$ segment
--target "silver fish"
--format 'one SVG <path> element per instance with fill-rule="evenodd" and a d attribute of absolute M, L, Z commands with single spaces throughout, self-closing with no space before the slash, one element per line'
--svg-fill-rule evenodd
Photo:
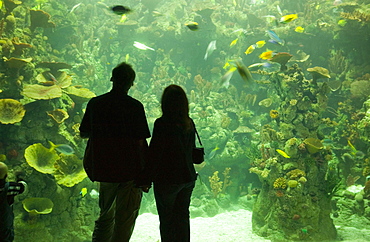
<path fill-rule="evenodd" d="M 226 72 L 222 77 L 221 82 L 222 86 L 225 86 L 223 87 L 228 88 L 230 85 L 230 80 L 232 77 L 234 73 L 237 69 L 238 68 L 232 68 Z"/>
<path fill-rule="evenodd" d="M 70 11 L 69 13 L 71 13 L 81 5 L 83 3 L 79 3 L 75 5 L 74 5 Z"/>
<path fill-rule="evenodd" d="M 146 46 L 146 45 L 136 41 L 135 40 L 133 46 L 139 49 L 144 50 L 150 50 L 154 51 L 156 50 L 148 46 Z"/>
<path fill-rule="evenodd" d="M 210 42 L 207 48 L 206 53 L 204 57 L 204 60 L 207 60 L 210 55 L 214 52 L 215 49 L 216 51 L 216 40 L 214 40 Z"/>

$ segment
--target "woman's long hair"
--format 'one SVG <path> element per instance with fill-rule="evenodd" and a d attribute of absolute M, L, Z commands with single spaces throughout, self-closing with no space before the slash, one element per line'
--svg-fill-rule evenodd
<path fill-rule="evenodd" d="M 180 125 L 184 125 L 185 129 L 189 129 L 191 126 L 191 121 L 189 117 L 189 105 L 187 97 L 185 92 L 180 86 L 176 85 L 170 85 L 166 87 L 162 95 L 161 101 L 162 115 L 163 117 L 176 123 Z"/>

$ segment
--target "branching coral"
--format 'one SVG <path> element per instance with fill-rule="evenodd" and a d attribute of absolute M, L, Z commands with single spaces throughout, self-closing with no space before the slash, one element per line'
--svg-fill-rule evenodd
<path fill-rule="evenodd" d="M 285 189 L 287 186 L 287 181 L 284 177 L 280 177 L 278 178 L 274 181 L 273 186 L 276 189 Z"/>
<path fill-rule="evenodd" d="M 219 193 L 222 191 L 222 185 L 223 183 L 220 179 L 218 175 L 219 172 L 217 171 L 216 170 L 210 178 L 209 176 L 209 180 L 211 188 L 211 189 L 213 193 L 214 198 L 217 198 Z"/>
<path fill-rule="evenodd" d="M 344 12 L 343 11 L 340 15 L 341 17 L 346 19 L 353 20 L 360 22 L 369 22 L 370 20 L 370 14 L 365 13 L 358 11 L 354 11 L 350 13 Z"/>
<path fill-rule="evenodd" d="M 210 92 L 212 87 L 212 83 L 207 81 L 206 80 L 202 78 L 202 76 L 198 74 L 198 75 L 195 76 L 193 81 L 196 86 L 196 88 L 200 94 L 203 98 L 208 96 Z"/>
<path fill-rule="evenodd" d="M 287 177 L 288 175 L 289 179 L 294 180 L 296 180 L 300 178 L 301 177 L 305 177 L 306 175 L 307 174 L 303 171 L 299 169 L 294 169 L 287 173 Z"/>
<path fill-rule="evenodd" d="M 342 73 L 346 73 L 348 68 L 348 65 L 346 60 L 344 56 L 343 55 L 343 51 L 339 50 L 334 50 L 331 52 L 331 56 L 328 61 L 328 66 L 330 71 L 338 75 Z"/>
<path fill-rule="evenodd" d="M 226 192 L 226 188 L 232 184 L 232 181 L 230 181 L 230 172 L 231 168 L 228 167 L 227 169 L 226 167 L 223 173 L 224 179 L 223 183 L 218 176 L 219 171 L 215 171 L 211 177 L 209 177 L 210 186 L 213 193 L 214 198 L 217 198 L 220 193 L 225 194 Z"/>
<path fill-rule="evenodd" d="M 225 168 L 224 173 L 223 171 L 224 178 L 222 190 L 222 193 L 225 194 L 226 192 L 226 188 L 232 184 L 232 181 L 230 181 L 230 174 L 229 176 L 231 168 L 230 167 L 226 167 L 228 168 Z"/>

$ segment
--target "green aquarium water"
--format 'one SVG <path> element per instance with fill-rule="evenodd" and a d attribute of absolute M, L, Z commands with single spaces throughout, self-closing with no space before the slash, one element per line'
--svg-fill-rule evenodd
<path fill-rule="evenodd" d="M 125 61 L 133 66 L 137 75 L 129 94 L 143 103 L 151 130 L 155 119 L 161 116 L 160 98 L 164 88 L 170 84 L 180 85 L 187 91 L 190 114 L 196 125 L 205 148 L 205 162 L 196 166 L 199 176 L 191 201 L 191 241 L 343 241 L 370 241 L 370 154 L 370 0 L 91 0 L 0 0 L 0 160 L 9 166 L 9 181 L 15 180 L 15 172 L 21 172 L 29 187 L 28 193 L 17 197 L 14 206 L 15 242 L 77 242 L 90 241 L 94 223 L 99 214 L 97 184 L 90 181 L 83 170 L 82 161 L 86 143 L 79 135 L 79 127 L 88 100 L 111 89 L 110 72 L 118 63 Z M 155 242 L 160 240 L 154 196 L 151 190 L 143 199 L 132 241 Z"/>

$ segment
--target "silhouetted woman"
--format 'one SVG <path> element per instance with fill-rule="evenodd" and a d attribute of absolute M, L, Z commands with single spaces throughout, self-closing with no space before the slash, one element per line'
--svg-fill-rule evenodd
<path fill-rule="evenodd" d="M 188 100 L 184 91 L 180 86 L 174 85 L 170 85 L 164 90 L 161 102 L 162 116 L 155 121 L 152 137 L 149 148 L 149 166 L 152 173 L 151 177 L 154 185 L 154 191 L 160 223 L 161 242 L 185 242 L 190 241 L 190 231 L 189 210 L 190 200 L 197 176 L 193 165 L 192 156 L 192 151 L 195 146 L 195 136 L 194 123 L 187 113 L 189 113 Z"/>

